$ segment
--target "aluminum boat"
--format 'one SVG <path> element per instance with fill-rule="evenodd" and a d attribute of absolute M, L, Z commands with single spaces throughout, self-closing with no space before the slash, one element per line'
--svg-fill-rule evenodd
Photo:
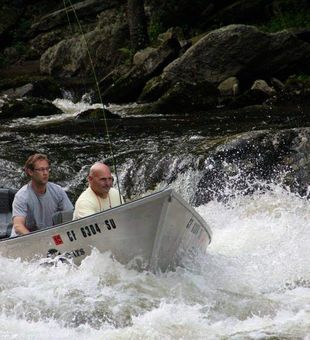
<path fill-rule="evenodd" d="M 0 254 L 6 257 L 27 260 L 39 259 L 41 261 L 53 258 L 62 259 L 68 259 L 76 265 L 80 264 L 85 257 L 89 256 L 94 248 L 101 252 L 110 251 L 119 263 L 127 264 L 135 259 L 139 259 L 145 268 L 154 272 L 172 270 L 192 258 L 205 253 L 208 245 L 211 241 L 211 231 L 208 225 L 200 215 L 178 194 L 172 189 L 166 189 L 139 199 L 99 213 L 76 220 L 72 220 L 72 212 L 60 212 L 54 217 L 57 221 L 55 226 L 33 232 L 29 234 L 12 238 L 3 237 L 0 241 Z M 11 218 L 11 206 L 14 193 L 8 189 L 0 189 L 0 224 L 4 230 Z"/>

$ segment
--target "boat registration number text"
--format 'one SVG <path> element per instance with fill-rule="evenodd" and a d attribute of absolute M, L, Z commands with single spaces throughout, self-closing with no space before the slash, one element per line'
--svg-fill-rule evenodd
<path fill-rule="evenodd" d="M 67 231 L 67 233 L 68 239 L 72 242 L 76 240 L 77 240 L 77 231 L 81 236 L 85 238 L 93 236 L 102 233 L 102 227 L 106 228 L 108 230 L 116 229 L 116 225 L 114 220 L 112 219 L 108 219 L 104 221 L 103 226 L 100 227 L 97 223 L 92 224 L 81 227 L 79 230 L 71 230 Z"/>

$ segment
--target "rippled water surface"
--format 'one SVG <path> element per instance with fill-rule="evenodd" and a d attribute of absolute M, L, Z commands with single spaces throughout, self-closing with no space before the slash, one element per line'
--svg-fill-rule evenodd
<path fill-rule="evenodd" d="M 74 200 L 85 187 L 87 173 L 90 165 L 99 160 L 105 160 L 118 173 L 120 186 L 123 193 L 128 199 L 132 199 L 150 190 L 175 182 L 176 177 L 183 176 L 195 175 L 196 165 L 192 166 L 193 173 L 189 172 L 189 163 L 195 163 L 195 155 L 191 154 L 193 148 L 203 141 L 210 140 L 210 144 L 214 143 L 218 137 L 216 133 L 211 137 L 206 136 L 206 130 L 200 130 L 201 123 L 197 122 L 192 126 L 189 118 L 167 117 L 130 117 L 121 121 L 113 120 L 109 122 L 111 129 L 107 135 L 103 121 L 94 121 L 86 124 L 82 122 L 76 123 L 76 117 L 79 112 L 91 108 L 97 108 L 99 104 L 73 103 L 67 100 L 58 100 L 54 103 L 64 111 L 64 115 L 56 115 L 48 117 L 22 118 L 3 122 L 0 131 L 0 146 L 2 151 L 0 159 L 2 166 L 0 170 L 0 186 L 18 188 L 26 181 L 22 168 L 26 158 L 32 153 L 37 152 L 46 153 L 52 161 L 50 178 L 66 188 Z M 115 107 L 112 109 L 122 115 L 123 108 Z M 187 190 L 183 190 L 182 194 L 188 196 Z M 167 183 L 160 183 L 163 179 Z"/>
<path fill-rule="evenodd" d="M 213 200 L 196 208 L 209 224 L 213 232 L 213 239 L 204 257 L 185 268 L 178 268 L 173 272 L 155 274 L 148 272 L 138 272 L 133 264 L 123 265 L 116 262 L 110 253 L 99 254 L 96 250 L 78 268 L 59 263 L 53 267 L 45 267 L 36 262 L 23 262 L 0 257 L 0 339 L 213 339 L 310 339 L 310 204 L 308 200 L 293 194 L 276 185 L 269 185 L 265 191 L 252 191 L 251 195 L 233 195 L 225 203 Z M 181 133 L 176 130 L 148 134 L 146 130 L 138 136 L 123 132 L 113 135 L 119 168 L 121 185 L 129 187 L 128 173 L 136 189 L 128 193 L 134 196 L 147 190 L 144 184 L 151 177 L 156 185 L 152 190 L 167 185 L 174 187 L 188 202 L 195 191 L 195 185 L 199 172 L 190 149 L 206 137 L 199 129 Z M 19 187 L 24 180 L 22 169 L 25 154 L 35 151 L 45 152 L 52 158 L 52 175 L 55 180 L 66 187 L 72 196 L 84 188 L 88 165 L 99 158 L 109 158 L 108 148 L 97 133 L 86 132 L 73 134 L 55 133 L 51 134 L 14 130 L 14 125 L 18 127 L 25 123 L 40 126 L 40 118 L 33 120 L 8 122 L 7 130 L 0 133 L 1 157 L 0 181 L 2 186 Z M 63 119 L 72 119 L 77 110 L 73 108 Z M 211 136 L 210 143 L 214 142 L 217 136 Z M 68 111 L 70 105 L 61 101 Z M 162 178 L 168 178 L 170 182 L 164 182 Z"/>

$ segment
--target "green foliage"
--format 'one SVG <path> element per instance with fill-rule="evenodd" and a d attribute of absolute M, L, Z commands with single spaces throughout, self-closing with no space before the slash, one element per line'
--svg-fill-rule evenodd
<path fill-rule="evenodd" d="M 118 51 L 122 53 L 124 56 L 125 60 L 124 64 L 128 66 L 130 66 L 132 64 L 132 60 L 133 58 L 134 52 L 133 50 L 129 48 L 123 47 L 124 48 L 119 48 Z"/>
<path fill-rule="evenodd" d="M 280 13 L 274 17 L 267 23 L 258 28 L 266 32 L 271 32 L 269 33 L 280 31 L 286 29 L 295 27 L 304 28 L 310 28 L 310 13 L 305 11 L 306 12 L 298 12 L 292 13 L 294 12 Z"/>
<path fill-rule="evenodd" d="M 289 77 L 286 82 L 286 85 L 298 84 L 302 84 L 308 87 L 310 86 L 310 75 L 305 74 L 301 73 L 303 74 L 299 74 Z"/>
<path fill-rule="evenodd" d="M 151 43 L 154 43 L 156 41 L 159 34 L 165 32 L 165 29 L 162 23 L 158 21 L 152 19 L 148 27 L 148 32 L 149 38 Z"/>
<path fill-rule="evenodd" d="M 181 27 L 186 35 L 190 31 L 196 26 L 199 21 L 199 18 L 201 18 L 201 14 L 207 6 L 205 0 L 194 0 L 190 1 L 186 0 L 172 0 L 168 1 L 156 0 L 148 0 L 147 3 L 150 8 L 151 16 L 151 20 L 149 26 L 149 35 L 156 39 L 157 35 L 164 32 L 171 27 Z"/>
<path fill-rule="evenodd" d="M 291 91 L 294 95 L 299 96 L 305 96 L 307 99 L 309 95 L 310 83 L 310 75 L 305 74 L 301 73 L 302 74 L 296 74 L 289 77 L 285 82 L 285 87 L 287 91 Z"/>
<path fill-rule="evenodd" d="M 300 74 L 296 76 L 296 79 L 300 81 L 306 82 L 310 82 L 310 75 L 304 74 Z"/>

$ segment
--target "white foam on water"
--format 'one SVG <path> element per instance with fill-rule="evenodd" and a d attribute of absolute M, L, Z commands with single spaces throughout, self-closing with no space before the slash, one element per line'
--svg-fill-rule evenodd
<path fill-rule="evenodd" d="M 58 99 L 60 98 L 53 100 L 53 104 L 58 108 L 64 112 L 64 114 L 72 115 L 74 116 L 79 113 L 87 110 L 90 109 L 102 108 L 102 104 L 96 103 L 97 104 L 92 104 L 87 101 L 82 101 L 75 103 L 68 99 Z"/>
<path fill-rule="evenodd" d="M 14 119 L 5 124 L 9 127 L 12 128 L 21 126 L 28 127 L 34 126 L 38 126 L 55 123 L 62 122 L 74 119 L 78 114 L 87 110 L 90 109 L 102 108 L 102 104 L 91 104 L 86 101 L 82 101 L 75 103 L 70 100 L 66 99 L 58 99 L 53 100 L 54 105 L 64 113 L 60 114 L 57 114 L 46 116 L 27 117 Z"/>
<path fill-rule="evenodd" d="M 43 267 L 34 262 L 30 263 L 0 257 L 0 301 L 1 339 L 138 339 L 251 339 L 286 338 L 309 339 L 310 329 L 310 269 L 309 265 L 310 251 L 310 202 L 274 185 L 270 190 L 257 192 L 250 196 L 237 196 L 224 203 L 213 201 L 196 209 L 210 225 L 213 232 L 213 238 L 205 257 L 200 260 L 195 271 L 180 267 L 176 271 L 155 275 L 146 271 L 139 272 L 132 266 L 125 266 L 115 261 L 110 253 L 101 254 L 95 251 L 78 268 L 59 263 L 56 267 Z"/>
<path fill-rule="evenodd" d="M 275 336 L 302 338 L 310 334 L 310 268 L 308 264 L 310 253 L 310 217 L 309 213 L 310 202 L 274 185 L 268 191 L 256 193 L 250 196 L 240 196 L 225 204 L 214 201 L 203 207 L 199 207 L 198 211 L 209 221 L 213 234 L 213 239 L 209 248 L 202 274 L 214 291 L 211 295 L 215 302 L 214 317 L 224 324 L 233 316 L 234 326 L 224 327 L 223 335 L 238 339 L 248 336 L 252 338 L 263 338 Z M 230 328 L 235 331 L 227 332 Z"/>

